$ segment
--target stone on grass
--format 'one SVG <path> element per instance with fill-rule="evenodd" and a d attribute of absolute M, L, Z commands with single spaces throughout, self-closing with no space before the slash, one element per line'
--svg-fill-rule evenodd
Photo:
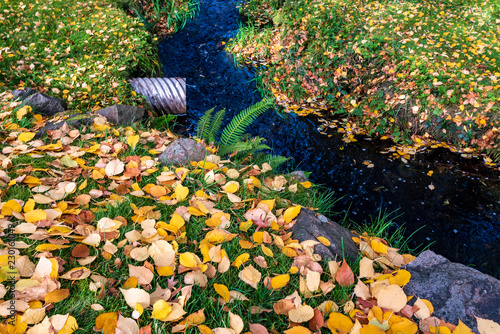
<path fill-rule="evenodd" d="M 18 96 L 23 100 L 23 105 L 28 105 L 32 107 L 33 113 L 38 114 L 45 116 L 51 116 L 59 112 L 63 112 L 67 109 L 67 105 L 65 101 L 48 95 L 37 92 L 34 93 L 28 92 L 26 97 L 24 93 Z"/>
<path fill-rule="evenodd" d="M 458 263 L 454 263 L 443 257 L 429 250 L 422 253 L 412 262 L 405 267 L 411 274 L 410 282 L 403 288 L 406 294 L 429 300 L 435 309 L 433 315 L 455 325 L 460 320 L 474 331 L 478 332 L 476 320 L 474 316 L 494 321 L 500 324 L 500 281 L 477 270 Z"/>
<path fill-rule="evenodd" d="M 145 109 L 136 106 L 122 105 L 113 105 L 113 106 L 102 109 L 96 111 L 97 114 L 102 116 L 106 118 L 110 123 L 117 125 L 130 125 L 144 118 L 145 114 Z"/>
<path fill-rule="evenodd" d="M 315 245 L 315 253 L 320 254 L 323 259 L 341 259 L 345 258 L 352 261 L 356 259 L 358 255 L 358 245 L 351 239 L 355 236 L 349 230 L 330 220 L 325 216 L 304 208 L 302 208 L 295 224 L 292 228 L 293 236 L 301 242 L 307 240 L 313 240 L 317 241 L 316 237 L 326 237 L 332 245 L 328 246 L 321 244 Z"/>
<path fill-rule="evenodd" d="M 36 92 L 36 90 L 29 88 L 27 88 L 23 90 L 16 90 L 12 91 L 12 95 L 14 96 L 14 99 L 18 99 L 21 101 L 22 101 L 31 95 L 35 94 Z"/>
<path fill-rule="evenodd" d="M 199 143 L 192 139 L 185 138 L 181 138 L 174 141 L 160 154 L 159 159 L 160 162 L 166 165 L 170 165 L 183 166 L 188 164 L 192 161 L 203 161 L 206 157 L 208 155 L 208 151 Z"/>
<path fill-rule="evenodd" d="M 296 171 L 294 171 L 288 174 L 292 179 L 294 178 L 298 180 L 300 182 L 304 182 L 308 181 L 308 177 L 306 175 L 304 171 L 298 170 Z"/>
<path fill-rule="evenodd" d="M 65 125 L 65 124 L 70 127 L 79 128 L 83 126 L 89 126 L 93 124 L 95 116 L 91 115 L 88 113 L 75 114 L 71 115 L 65 120 L 60 119 L 56 121 L 48 121 L 45 126 L 38 130 L 34 138 L 40 138 L 44 136 L 47 131 L 51 131 L 59 129 Z"/>

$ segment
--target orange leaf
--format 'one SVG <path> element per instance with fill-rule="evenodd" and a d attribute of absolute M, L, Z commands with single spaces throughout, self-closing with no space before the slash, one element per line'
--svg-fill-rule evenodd
<path fill-rule="evenodd" d="M 351 269 L 344 259 L 342 263 L 342 264 L 338 270 L 335 275 L 335 279 L 341 287 L 346 287 L 350 286 L 355 283 L 354 282 L 354 275 Z"/>
<path fill-rule="evenodd" d="M 52 303 L 56 303 L 65 299 L 69 296 L 69 289 L 57 289 L 59 290 L 54 290 L 46 294 L 44 298 L 46 304 Z"/>
<path fill-rule="evenodd" d="M 116 328 L 118 319 L 118 312 L 112 312 L 108 313 L 104 313 L 99 315 L 96 319 L 96 329 L 100 331 L 104 334 L 113 334 L 116 332 Z"/>

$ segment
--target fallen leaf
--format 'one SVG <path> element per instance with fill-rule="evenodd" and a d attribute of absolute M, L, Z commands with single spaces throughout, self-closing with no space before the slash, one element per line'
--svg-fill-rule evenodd
<path fill-rule="evenodd" d="M 221 284 L 214 283 L 214 285 L 213 285 L 216 292 L 223 298 L 226 303 L 228 302 L 230 298 L 230 294 L 228 289 L 225 285 Z"/>
<path fill-rule="evenodd" d="M 290 310 L 288 314 L 289 318 L 292 322 L 299 323 L 305 322 L 311 320 L 314 316 L 314 311 L 312 307 L 308 305 L 302 305 L 294 309 Z"/>
<path fill-rule="evenodd" d="M 497 323 L 491 320 L 487 319 L 480 318 L 475 316 L 477 323 L 478 330 L 480 334 L 496 334 L 500 333 L 500 324 Z"/>
<path fill-rule="evenodd" d="M 285 286 L 286 286 L 290 279 L 290 275 L 288 274 L 282 274 L 284 275 L 279 275 L 272 278 L 271 280 L 271 284 L 272 288 L 277 290 L 282 288 Z"/>
<path fill-rule="evenodd" d="M 327 327 L 334 333 L 342 334 L 346 334 L 349 333 L 353 326 L 354 325 L 350 318 L 340 313 L 336 312 L 331 312 L 329 318 L 327 322 Z"/>
<path fill-rule="evenodd" d="M 349 266 L 345 260 L 344 259 L 341 265 L 337 271 L 335 275 L 335 279 L 340 286 L 344 287 L 348 287 L 354 284 L 354 274 Z"/>

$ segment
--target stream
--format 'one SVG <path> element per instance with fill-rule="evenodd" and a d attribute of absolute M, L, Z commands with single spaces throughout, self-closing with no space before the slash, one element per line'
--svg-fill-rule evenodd
<path fill-rule="evenodd" d="M 333 209 L 340 214 L 332 220 L 340 220 L 346 215 L 351 220 L 359 224 L 369 222 L 381 212 L 395 212 L 401 215 L 394 221 L 399 225 L 404 225 L 407 235 L 412 235 L 409 246 L 430 245 L 430 249 L 452 261 L 471 266 L 483 272 L 500 278 L 500 172 L 486 167 L 477 159 L 465 159 L 443 148 L 429 149 L 426 153 L 418 154 L 406 163 L 399 160 L 393 161 L 380 152 L 386 143 L 359 138 L 357 142 L 346 145 L 342 140 L 342 135 L 331 131 L 327 137 L 316 130 L 320 124 L 314 117 L 299 117 L 294 114 L 288 114 L 284 117 L 270 111 L 257 119 L 247 132 L 266 138 L 266 144 L 273 148 L 273 154 L 292 157 L 292 168 L 311 172 L 310 178 L 312 182 L 324 185 L 340 199 Z M 186 77 L 188 116 L 184 121 L 190 134 L 194 133 L 196 121 L 207 110 L 213 107 L 220 109 L 225 108 L 228 118 L 260 100 L 252 72 L 245 68 L 237 68 L 232 59 L 224 50 L 223 42 L 236 35 L 239 27 L 237 0 L 200 0 L 199 14 L 178 33 L 163 40 L 159 45 L 164 77 Z M 363 161 L 370 161 L 375 167 L 367 168 Z M 432 170 L 432 176 L 427 175 Z"/>

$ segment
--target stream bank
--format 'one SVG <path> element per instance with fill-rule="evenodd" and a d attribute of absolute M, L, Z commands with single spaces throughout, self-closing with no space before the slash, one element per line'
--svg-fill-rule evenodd
<path fill-rule="evenodd" d="M 340 134 L 322 135 L 316 130 L 320 124 L 313 118 L 289 114 L 284 117 L 272 112 L 267 112 L 252 125 L 249 132 L 267 139 L 266 144 L 273 148 L 274 154 L 293 157 L 293 168 L 311 172 L 311 180 L 316 183 L 323 184 L 341 198 L 334 209 L 340 212 L 338 220 L 347 213 L 349 218 L 357 223 L 370 222 L 370 216 L 376 217 L 380 210 L 388 212 L 396 211 L 402 216 L 395 220 L 405 226 L 408 235 L 418 230 L 411 238 L 412 245 L 431 244 L 431 249 L 453 261 L 472 266 L 493 276 L 500 277 L 500 217 L 498 213 L 500 197 L 500 173 L 487 169 L 477 159 L 466 160 L 444 149 L 434 149 L 424 154 L 419 154 L 407 163 L 391 160 L 385 155 L 379 153 L 385 144 L 359 138 L 357 143 L 345 145 Z M 236 34 L 239 27 L 237 0 L 201 0 L 199 15 L 187 24 L 183 30 L 165 39 L 159 46 L 164 77 L 186 77 L 188 117 L 185 121 L 189 132 L 193 133 L 197 119 L 207 110 L 213 107 L 226 109 L 228 118 L 261 99 L 256 87 L 253 74 L 245 68 L 236 68 L 231 58 L 224 50 L 224 43 Z M 368 168 L 364 161 L 370 161 L 374 168 Z M 432 170 L 432 176 L 427 175 Z"/>

